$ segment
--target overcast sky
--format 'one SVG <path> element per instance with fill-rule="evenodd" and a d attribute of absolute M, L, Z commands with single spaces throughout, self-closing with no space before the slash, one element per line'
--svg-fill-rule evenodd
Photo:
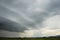
<path fill-rule="evenodd" d="M 60 0 L 0 0 L 0 37 L 36 37 L 49 36 L 60 35 Z"/>

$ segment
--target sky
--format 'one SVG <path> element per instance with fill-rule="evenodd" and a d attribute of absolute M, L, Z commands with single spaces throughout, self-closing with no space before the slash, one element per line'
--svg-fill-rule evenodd
<path fill-rule="evenodd" d="M 51 36 L 60 35 L 60 0 L 0 0 L 0 37 L 38 37 Z"/>

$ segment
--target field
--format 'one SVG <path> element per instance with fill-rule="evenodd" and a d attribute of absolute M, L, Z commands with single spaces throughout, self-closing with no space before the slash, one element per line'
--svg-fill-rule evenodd
<path fill-rule="evenodd" d="M 45 37 L 41 38 L 0 38 L 0 40 L 60 40 L 60 38 L 50 38 L 52 37 L 48 38 Z"/>

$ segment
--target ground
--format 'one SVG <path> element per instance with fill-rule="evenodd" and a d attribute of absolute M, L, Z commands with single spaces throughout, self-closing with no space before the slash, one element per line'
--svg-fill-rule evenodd
<path fill-rule="evenodd" d="M 60 38 L 56 38 L 52 37 L 54 38 L 49 37 L 49 38 L 44 37 L 42 38 L 0 38 L 0 40 L 60 40 Z"/>

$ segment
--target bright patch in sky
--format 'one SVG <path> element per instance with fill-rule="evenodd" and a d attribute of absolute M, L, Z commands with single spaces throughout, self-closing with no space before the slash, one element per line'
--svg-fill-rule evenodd
<path fill-rule="evenodd" d="M 51 17 L 46 20 L 43 22 L 44 26 L 44 29 L 43 27 L 42 32 L 43 34 L 48 36 L 49 34 L 49 36 L 52 35 L 60 35 L 60 31 L 59 33 L 60 29 L 60 15 L 56 15 L 56 16 Z"/>

